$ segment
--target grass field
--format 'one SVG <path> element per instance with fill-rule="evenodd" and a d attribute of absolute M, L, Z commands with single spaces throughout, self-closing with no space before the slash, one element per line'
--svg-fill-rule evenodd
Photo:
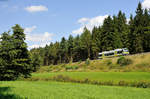
<path fill-rule="evenodd" d="M 150 95 L 150 53 L 145 55 L 126 56 L 127 58 L 132 59 L 133 63 L 129 65 L 125 66 L 120 66 L 116 64 L 118 57 L 112 58 L 113 59 L 96 60 L 90 61 L 90 65 L 86 65 L 85 62 L 79 62 L 75 63 L 63 64 L 48 66 L 42 66 L 39 70 L 38 72 L 32 74 L 32 78 L 27 79 L 23 79 L 23 81 L 0 82 L 0 99 L 149 99 Z M 65 82 L 53 82 L 56 80 L 54 79 L 50 79 L 48 78 L 53 78 L 59 76 L 57 75 L 62 75 L 70 78 L 74 80 L 80 81 L 88 79 L 90 81 L 98 81 L 106 83 L 104 84 L 91 85 L 94 83 L 91 83 L 87 82 L 87 84 L 67 83 L 73 81 L 69 80 L 64 83 Z M 127 81 L 130 85 L 131 84 L 138 82 L 137 84 L 142 82 L 142 84 L 138 84 L 143 88 L 135 88 L 138 86 L 126 87 L 116 87 L 119 86 L 129 86 L 125 84 Z M 77 69 L 67 70 L 66 69 L 67 66 L 74 66 L 78 67 Z M 144 80 L 147 84 L 148 82 L 148 87 L 143 87 L 143 83 Z M 120 81 L 126 81 L 122 84 L 124 85 L 119 85 Z M 113 82 L 113 86 L 109 83 L 107 84 L 107 80 L 109 82 Z M 110 85 L 111 86 L 103 86 L 105 85 Z M 24 80 L 28 80 L 30 81 L 26 81 Z M 34 81 L 37 80 L 39 81 Z"/>
<path fill-rule="evenodd" d="M 82 80 L 88 78 L 90 80 L 105 81 L 112 81 L 117 82 L 122 80 L 127 81 L 142 81 L 142 80 L 146 81 L 150 81 L 150 73 L 148 72 L 57 72 L 53 73 L 33 73 L 33 79 L 34 77 L 37 78 L 48 78 L 58 75 L 62 75 L 70 77 L 70 78 Z"/>
<path fill-rule="evenodd" d="M 39 81 L 35 82 L 19 81 L 16 81 L 12 82 L 0 82 L 0 99 L 25 99 L 23 98 L 32 99 L 149 99 L 150 95 L 150 90 L 149 88 L 145 89 L 141 88 L 123 87 L 115 87 L 101 86 L 82 84 L 67 83 L 53 82 L 49 82 Z"/>

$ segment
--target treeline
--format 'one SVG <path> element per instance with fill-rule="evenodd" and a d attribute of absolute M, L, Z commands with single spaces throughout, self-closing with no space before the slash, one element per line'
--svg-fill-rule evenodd
<path fill-rule="evenodd" d="M 60 42 L 51 43 L 50 45 L 46 45 L 46 47 L 42 48 L 35 48 L 31 50 L 31 54 L 38 56 L 42 63 L 42 65 L 46 65 L 64 63 L 75 62 L 85 60 L 88 58 L 91 59 L 95 59 L 98 57 L 98 53 L 104 51 L 111 50 L 119 48 L 128 48 L 131 54 L 146 52 L 150 51 L 150 14 L 148 10 L 146 9 L 142 9 L 142 6 L 140 2 L 136 10 L 136 14 L 133 18 L 133 15 L 130 16 L 130 20 L 131 21 L 127 22 L 126 14 L 121 11 L 119 11 L 118 15 L 114 15 L 113 17 L 109 16 L 105 19 L 103 25 L 98 27 L 94 27 L 91 33 L 85 26 L 83 33 L 74 37 L 71 34 L 68 39 L 67 39 L 63 37 Z"/>
<path fill-rule="evenodd" d="M 12 34 L 10 34 L 10 31 L 2 33 L 0 40 L 0 81 L 5 80 L 15 80 L 21 77 L 22 78 L 26 78 L 31 76 L 31 72 L 35 71 L 38 66 L 39 68 L 39 60 L 36 60 L 39 58 L 32 58 L 31 54 L 30 53 L 27 48 L 27 44 L 25 42 L 25 37 L 24 30 L 25 29 L 21 28 L 18 24 L 13 27 L 12 28 Z"/>

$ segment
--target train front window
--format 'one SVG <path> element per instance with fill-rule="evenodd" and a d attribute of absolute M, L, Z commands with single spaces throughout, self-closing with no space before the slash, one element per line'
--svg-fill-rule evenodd
<path fill-rule="evenodd" d="M 129 52 L 127 48 L 124 48 L 123 51 L 125 52 Z"/>

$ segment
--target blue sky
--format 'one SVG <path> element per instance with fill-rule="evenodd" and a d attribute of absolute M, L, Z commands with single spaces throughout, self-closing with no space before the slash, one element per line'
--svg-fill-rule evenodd
<path fill-rule="evenodd" d="M 34 47 L 45 46 L 43 45 L 48 44 L 51 42 L 60 41 L 63 36 L 67 38 L 70 34 L 74 35 L 81 34 L 82 32 L 83 27 L 86 26 L 91 30 L 95 24 L 97 26 L 102 24 L 103 20 L 109 15 L 115 15 L 117 14 L 119 10 L 121 10 L 125 13 L 126 13 L 127 18 L 129 18 L 130 14 L 135 14 L 135 12 L 138 2 L 141 1 L 146 9 L 150 7 L 150 0 L 4 0 L 0 0 L 0 33 L 3 33 L 4 31 L 8 31 L 12 26 L 16 24 L 20 24 L 25 30 L 27 38 L 26 42 L 28 43 L 29 49 L 33 48 Z"/>

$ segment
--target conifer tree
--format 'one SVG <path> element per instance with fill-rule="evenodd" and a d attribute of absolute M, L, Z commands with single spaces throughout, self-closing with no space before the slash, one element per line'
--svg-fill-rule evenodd
<path fill-rule="evenodd" d="M 81 46 L 83 50 L 83 55 L 84 59 L 90 58 L 91 56 L 91 51 L 92 39 L 90 31 L 85 27 L 82 35 L 81 36 Z"/>
<path fill-rule="evenodd" d="M 11 80 L 16 79 L 15 72 L 14 68 L 15 69 L 12 64 L 12 60 L 14 59 L 15 52 L 14 54 L 12 50 L 14 48 L 12 43 L 12 39 L 9 33 L 10 32 L 5 32 L 1 35 L 0 50 L 0 80 Z"/>
<path fill-rule="evenodd" d="M 121 41 L 120 43 L 120 45 L 121 43 L 120 48 L 124 48 L 128 47 L 128 37 L 129 29 L 127 23 L 126 17 L 125 14 L 120 11 L 119 12 L 117 18 L 117 22 L 115 23 L 117 27 L 116 27 L 119 34 L 119 37 Z"/>
<path fill-rule="evenodd" d="M 67 45 L 68 44 L 67 48 L 68 46 L 68 50 L 69 60 L 71 63 L 73 60 L 73 55 L 72 57 L 73 53 L 73 37 L 74 36 L 70 35 L 68 41 Z"/>
<path fill-rule="evenodd" d="M 68 51 L 67 46 L 67 42 L 65 38 L 64 37 L 61 39 L 60 46 L 60 59 L 61 63 L 64 63 L 68 61 L 67 58 L 68 58 L 67 53 L 67 49 Z"/>
<path fill-rule="evenodd" d="M 144 10 L 143 22 L 144 20 L 143 24 L 144 23 L 143 27 L 144 25 L 144 29 L 143 40 L 143 45 L 142 43 L 143 47 L 143 48 L 145 52 L 149 52 L 150 50 L 150 16 L 147 9 Z"/>
<path fill-rule="evenodd" d="M 134 51 L 134 53 L 138 53 L 143 52 L 143 45 L 142 47 L 143 41 L 143 35 L 144 33 L 143 28 L 144 30 L 143 24 L 144 26 L 143 19 L 143 11 L 141 3 L 139 3 L 136 11 L 136 16 L 134 18 L 134 27 L 135 25 L 134 29 L 134 33 L 133 31 L 135 39 L 133 40 L 135 40 L 133 45 Z"/>
<path fill-rule="evenodd" d="M 74 38 L 73 45 L 73 61 L 76 62 L 82 60 L 82 54 L 81 43 L 80 36 L 78 35 Z"/>
<path fill-rule="evenodd" d="M 14 69 L 15 67 L 15 76 L 17 77 L 22 76 L 26 78 L 27 77 L 31 76 L 30 74 L 32 71 L 31 58 L 29 53 L 27 49 L 27 44 L 25 42 L 25 38 L 24 29 L 22 29 L 17 23 L 13 28 L 12 26 L 13 32 L 12 36 L 12 40 L 14 47 L 12 53 L 14 54 L 13 57 L 15 59 L 12 59 L 12 64 Z"/>
<path fill-rule="evenodd" d="M 120 43 L 119 36 L 118 35 L 118 31 L 114 28 L 114 24 L 112 19 L 109 15 L 108 18 L 107 17 L 104 21 L 104 23 L 102 27 L 102 39 L 103 37 L 102 42 L 102 50 L 104 51 L 108 50 L 112 50 L 119 47 Z"/>
<path fill-rule="evenodd" d="M 0 80 L 14 80 L 18 78 L 19 77 L 25 77 L 23 78 L 29 77 L 31 72 L 32 72 L 32 67 L 30 55 L 27 49 L 27 46 L 25 42 L 24 43 L 25 38 L 25 34 L 23 32 L 25 31 L 18 25 L 14 25 L 16 26 L 12 27 L 13 31 L 13 33 L 11 36 L 10 34 L 6 32 L 2 34 L 0 44 L 0 70 L 1 74 L 0 76 Z"/>
<path fill-rule="evenodd" d="M 94 27 L 92 31 L 92 54 L 91 52 L 92 56 L 92 59 L 96 59 L 98 56 L 99 51 L 100 53 L 100 46 L 101 48 L 100 43 L 101 42 L 100 39 L 101 41 L 100 34 L 101 30 L 100 32 L 99 29 L 96 27 Z"/>

